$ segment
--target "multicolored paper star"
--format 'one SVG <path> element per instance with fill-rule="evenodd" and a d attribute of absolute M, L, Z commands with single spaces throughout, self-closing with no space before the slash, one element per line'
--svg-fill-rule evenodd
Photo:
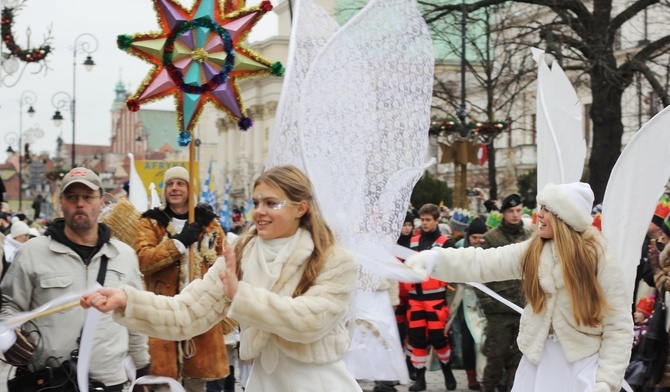
<path fill-rule="evenodd" d="M 192 139 L 192 131 L 202 111 L 204 104 L 209 101 L 235 119 L 242 130 L 247 130 L 254 122 L 247 116 L 236 79 L 269 75 L 281 76 L 285 69 L 279 61 L 273 63 L 243 45 L 244 40 L 261 17 L 272 9 L 271 1 L 265 0 L 256 6 L 225 12 L 234 8 L 234 0 L 219 1 L 213 0 L 197 0 L 190 12 L 173 0 L 153 0 L 161 32 L 118 36 L 117 43 L 119 48 L 154 65 L 136 93 L 125 102 L 131 111 L 138 111 L 141 104 L 157 100 L 169 95 L 175 95 L 178 126 L 180 130 L 179 144 L 186 147 Z"/>

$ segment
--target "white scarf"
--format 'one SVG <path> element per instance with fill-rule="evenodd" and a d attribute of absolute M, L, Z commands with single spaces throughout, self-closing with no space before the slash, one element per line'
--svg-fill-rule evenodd
<path fill-rule="evenodd" d="M 258 236 L 249 243 L 250 247 L 244 253 L 244 275 L 243 280 L 253 286 L 265 289 L 271 291 L 278 280 L 284 265 L 288 259 L 293 253 L 299 240 L 302 235 L 310 235 L 299 227 L 297 232 L 291 237 L 268 240 L 264 240 Z M 268 374 L 272 373 L 276 368 L 279 358 L 279 354 L 278 347 L 270 340 L 260 356 L 260 363 L 264 371 Z"/>
<path fill-rule="evenodd" d="M 295 249 L 297 242 L 301 235 L 303 230 L 298 227 L 298 231 L 291 237 L 266 240 L 259 237 L 254 238 L 250 243 L 250 248 L 245 252 L 244 275 L 244 281 L 256 287 L 263 288 L 267 290 L 271 290 L 279 278 L 284 264 Z"/>

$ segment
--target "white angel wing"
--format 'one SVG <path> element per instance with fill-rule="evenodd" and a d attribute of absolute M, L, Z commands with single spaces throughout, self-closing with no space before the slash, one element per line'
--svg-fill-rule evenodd
<path fill-rule="evenodd" d="M 152 181 L 149 186 L 150 190 L 151 198 L 150 208 L 152 209 L 161 206 L 161 201 L 157 191 L 155 185 Z"/>
<path fill-rule="evenodd" d="M 609 248 L 619 258 L 627 281 L 626 292 L 632 295 L 637 264 L 639 264 L 640 252 L 646 231 L 658 202 L 670 177 L 670 165 L 664 164 L 670 157 L 670 107 L 667 107 L 646 123 L 629 142 L 618 159 L 611 173 L 603 200 L 602 223 L 602 231 L 607 239 Z"/>
<path fill-rule="evenodd" d="M 297 44 L 289 61 L 290 79 L 283 92 L 277 119 L 278 128 L 273 136 L 268 166 L 292 162 L 305 170 L 313 183 L 317 199 L 327 221 L 343 246 L 355 253 L 361 263 L 362 271 L 407 280 L 403 270 L 388 266 L 398 264 L 391 251 L 399 234 L 413 186 L 421 175 L 427 148 L 434 61 L 431 38 L 414 0 L 373 0 L 344 26 L 333 33 L 331 39 L 317 49 L 323 26 L 330 31 L 334 23 L 311 19 L 310 26 L 296 26 L 292 39 L 298 31 Z M 316 12 L 311 1 L 301 1 L 295 23 L 302 23 L 306 14 L 325 19 L 324 13 Z M 306 73 L 304 66 L 312 58 Z M 307 59 L 301 57 L 300 52 L 307 54 Z"/>
<path fill-rule="evenodd" d="M 532 47 L 533 58 L 538 64 L 537 101 L 537 154 L 538 158 L 537 181 L 537 189 L 541 191 L 548 182 L 559 184 L 579 181 L 582 175 L 587 149 L 583 134 L 581 105 L 574 89 L 561 67 L 554 61 L 550 70 L 544 59 L 544 51 Z"/>
<path fill-rule="evenodd" d="M 302 87 L 309 68 L 319 52 L 332 37 L 339 27 L 336 21 L 322 8 L 309 1 L 296 1 L 285 76 L 276 116 L 275 127 L 271 137 L 266 165 L 266 169 L 278 165 L 293 165 L 305 171 L 305 166 L 300 142 L 298 136 L 298 125 L 300 113 L 297 109 L 302 99 Z"/>
<path fill-rule="evenodd" d="M 134 162 L 134 155 L 131 153 L 127 153 L 130 160 L 129 189 L 129 200 L 138 211 L 143 212 L 147 211 L 147 196 L 146 189 L 135 167 Z"/>

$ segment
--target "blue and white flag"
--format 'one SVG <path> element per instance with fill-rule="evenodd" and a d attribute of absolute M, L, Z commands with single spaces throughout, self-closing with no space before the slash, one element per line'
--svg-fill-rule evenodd
<path fill-rule="evenodd" d="M 215 211 L 217 210 L 216 203 L 216 197 L 214 183 L 211 178 L 212 168 L 212 161 L 210 160 L 206 179 L 203 185 L 200 200 L 202 202 L 211 205 Z"/>
<path fill-rule="evenodd" d="M 252 215 L 254 208 L 253 199 L 250 198 L 246 205 L 244 209 L 244 216 L 246 220 L 247 224 L 248 223 L 253 221 Z"/>
<path fill-rule="evenodd" d="M 226 180 L 224 197 L 223 204 L 220 213 L 220 223 L 222 227 L 226 230 L 226 232 L 230 231 L 232 227 L 232 214 L 229 197 L 230 198 L 231 185 L 230 180 L 228 177 Z"/>

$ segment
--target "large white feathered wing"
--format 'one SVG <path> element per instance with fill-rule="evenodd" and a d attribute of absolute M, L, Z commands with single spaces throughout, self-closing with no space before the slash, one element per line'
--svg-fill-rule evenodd
<path fill-rule="evenodd" d="M 295 7 L 285 76 L 275 119 L 275 129 L 273 130 L 269 146 L 266 168 L 270 168 L 278 165 L 293 165 L 305 171 L 302 148 L 298 136 L 298 125 L 300 114 L 298 109 L 303 98 L 303 88 L 304 80 L 309 68 L 319 52 L 332 37 L 339 27 L 336 21 L 322 8 L 314 4 L 311 0 L 296 2 Z"/>
<path fill-rule="evenodd" d="M 670 158 L 670 107 L 667 107 L 646 123 L 629 142 L 621 154 L 611 173 L 603 200 L 602 223 L 602 231 L 608 241 L 609 248 L 620 260 L 627 282 L 626 292 L 632 295 L 636 271 L 645 234 L 659 200 L 670 177 L 670 165 L 665 164 Z"/>
<path fill-rule="evenodd" d="M 343 246 L 356 254 L 363 271 L 382 278 L 387 276 L 399 279 L 417 279 L 409 269 L 392 268 L 398 264 L 391 251 L 400 231 L 413 186 L 421 175 L 427 149 L 434 62 L 432 43 L 425 23 L 413 0 L 373 0 L 343 27 L 337 30 L 318 52 L 302 78 L 305 67 L 322 36 L 311 29 L 324 30 L 319 21 L 311 20 L 309 26 L 296 26 L 294 31 L 301 32 L 291 59 L 300 65 L 292 71 L 290 85 L 282 93 L 281 111 L 277 117 L 278 129 L 271 146 L 269 166 L 284 163 L 302 163 L 315 188 L 316 197 L 327 221 Z M 307 12 L 319 17 L 310 1 L 301 1 L 299 7 L 300 17 L 293 23 L 303 23 Z M 327 31 L 332 23 L 324 23 Z M 301 53 L 310 53 L 305 59 Z M 297 145 L 291 145 L 297 136 Z"/>
<path fill-rule="evenodd" d="M 538 190 L 542 190 L 548 182 L 560 184 L 579 181 L 582 175 L 587 149 L 583 133 L 581 104 L 571 83 L 558 63 L 554 61 L 550 70 L 544 59 L 544 51 L 532 47 L 533 58 L 538 64 L 537 101 L 537 142 L 538 170 L 537 174 Z"/>

